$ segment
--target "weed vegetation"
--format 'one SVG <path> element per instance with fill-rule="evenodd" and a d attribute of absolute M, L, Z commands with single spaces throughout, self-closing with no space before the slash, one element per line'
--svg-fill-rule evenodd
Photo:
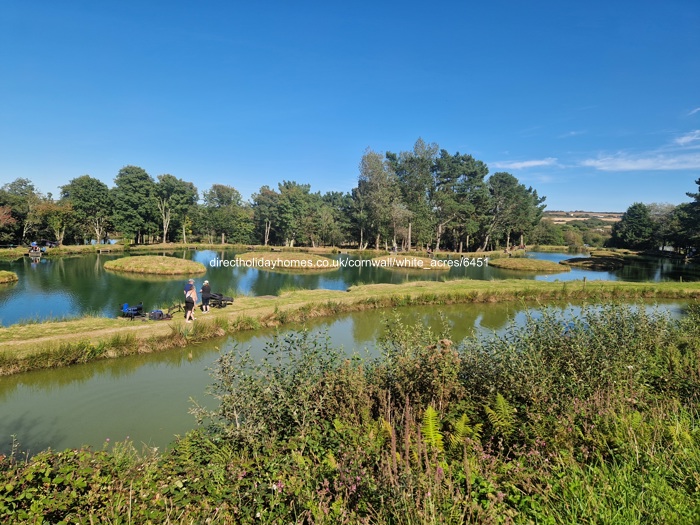
<path fill-rule="evenodd" d="M 446 329 L 438 334 L 420 325 L 406 326 L 391 315 L 386 321 L 380 358 L 353 355 L 305 332 L 280 335 L 267 346 L 265 359 L 255 360 L 240 348 L 219 357 L 210 392 L 220 401 L 217 410 L 192 409 L 201 424 L 163 453 L 148 449 L 138 453 L 130 442 L 118 443 L 101 450 L 47 451 L 27 459 L 18 451 L 0 461 L 0 515 L 4 523 L 298 523 L 329 524 L 518 523 L 693 524 L 700 522 L 700 418 L 696 407 L 700 390 L 700 306 L 694 302 L 681 320 L 641 308 L 614 304 L 584 308 L 582 313 L 567 317 L 551 310 L 501 334 L 452 342 Z"/>

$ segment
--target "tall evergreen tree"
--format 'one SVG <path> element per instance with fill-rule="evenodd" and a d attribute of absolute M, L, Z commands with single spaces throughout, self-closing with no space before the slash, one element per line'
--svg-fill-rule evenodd
<path fill-rule="evenodd" d="M 615 223 L 613 227 L 610 242 L 613 246 L 617 247 L 633 249 L 647 249 L 652 247 L 654 243 L 653 238 L 654 230 L 654 226 L 649 207 L 642 203 L 633 203 L 626 211 L 619 222 Z"/>

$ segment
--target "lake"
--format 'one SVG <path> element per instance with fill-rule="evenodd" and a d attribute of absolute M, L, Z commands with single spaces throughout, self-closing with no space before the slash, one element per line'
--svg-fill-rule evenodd
<path fill-rule="evenodd" d="M 105 271 L 103 267 L 105 262 L 123 255 L 92 254 L 78 257 L 43 258 L 37 263 L 26 257 L 13 261 L 0 261 L 0 270 L 13 271 L 19 276 L 19 283 L 0 286 L 0 325 L 76 317 L 86 315 L 117 316 L 122 303 L 136 304 L 143 301 L 146 311 L 169 305 L 182 299 L 182 290 L 185 277 L 172 279 L 156 277 L 146 278 L 130 277 Z M 656 261 L 636 261 L 618 270 L 608 272 L 576 269 L 554 274 L 541 274 L 504 270 L 488 266 L 453 267 L 449 271 L 403 270 L 363 266 L 345 266 L 329 272 L 306 274 L 265 271 L 254 268 L 211 266 L 216 260 L 232 260 L 236 253 L 232 251 L 193 250 L 167 254 L 171 256 L 198 261 L 207 267 L 207 274 L 196 278 L 198 286 L 206 278 L 211 282 L 212 291 L 232 295 L 275 295 L 287 288 L 344 290 L 353 285 L 381 283 L 400 283 L 412 280 L 444 280 L 462 278 L 482 280 L 509 279 L 562 280 L 613 280 L 636 281 L 700 281 L 700 272 L 697 267 L 664 259 Z M 576 256 L 571 254 L 545 253 L 528 253 L 530 257 L 556 261 Z M 338 254 L 330 256 L 336 260 L 356 258 L 348 255 Z"/>

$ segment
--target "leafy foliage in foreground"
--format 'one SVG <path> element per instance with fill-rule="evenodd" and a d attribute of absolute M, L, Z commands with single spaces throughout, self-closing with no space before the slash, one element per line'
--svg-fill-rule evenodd
<path fill-rule="evenodd" d="M 280 336 L 269 345 L 265 359 L 255 361 L 243 351 L 223 355 L 215 372 L 212 392 L 221 402 L 216 412 L 195 411 L 208 424 L 183 437 L 166 453 L 137 455 L 130 443 L 118 444 L 109 451 L 46 452 L 22 461 L 17 454 L 0 462 L 0 517 L 7 523 L 381 523 L 393 524 L 447 523 L 697 523 L 700 519 L 700 423 L 697 404 L 699 390 L 700 308 L 694 304 L 681 321 L 642 308 L 611 306 L 584 309 L 567 317 L 549 312 L 501 335 L 454 344 L 444 334 L 388 320 L 379 359 L 354 357 L 304 332 Z"/>

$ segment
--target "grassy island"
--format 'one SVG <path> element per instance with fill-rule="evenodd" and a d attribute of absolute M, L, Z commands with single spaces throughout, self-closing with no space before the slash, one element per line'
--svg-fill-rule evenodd
<path fill-rule="evenodd" d="M 410 270 L 448 270 L 452 267 L 441 259 L 409 255 L 395 255 L 389 255 L 372 258 L 373 266 L 389 269 L 400 270 L 412 269 Z"/>
<path fill-rule="evenodd" d="M 490 259 L 488 265 L 502 269 L 533 272 L 547 272 L 552 273 L 570 271 L 570 268 L 551 261 L 533 259 L 519 257 L 515 258 L 506 258 Z"/>
<path fill-rule="evenodd" d="M 252 268 L 256 268 L 269 271 L 311 271 L 313 272 L 335 270 L 337 269 L 337 262 L 330 258 L 310 253 L 275 251 L 270 252 L 249 252 L 236 255 L 236 260 L 238 265 Z"/>
<path fill-rule="evenodd" d="M 8 271 L 2 270 L 0 270 L 0 284 L 4 284 L 16 282 L 18 281 L 18 277 L 16 273 Z"/>
<path fill-rule="evenodd" d="M 613 270 L 621 268 L 624 264 L 624 253 L 603 250 L 591 251 L 590 257 L 578 257 L 564 260 L 559 264 L 592 270 Z"/>
<path fill-rule="evenodd" d="M 132 257 L 126 257 L 106 262 L 104 268 L 111 271 L 124 272 L 135 274 L 171 275 L 175 276 L 179 275 L 202 274 L 206 272 L 206 268 L 203 264 L 196 262 L 172 257 L 160 256 L 134 256 Z"/>

